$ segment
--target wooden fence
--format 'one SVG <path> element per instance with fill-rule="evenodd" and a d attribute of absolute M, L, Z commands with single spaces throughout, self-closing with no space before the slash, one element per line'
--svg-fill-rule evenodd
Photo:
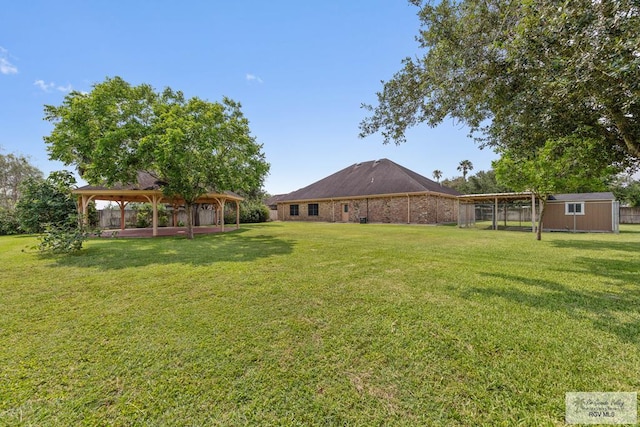
<path fill-rule="evenodd" d="M 620 224 L 640 224 L 640 207 L 620 207 Z"/>

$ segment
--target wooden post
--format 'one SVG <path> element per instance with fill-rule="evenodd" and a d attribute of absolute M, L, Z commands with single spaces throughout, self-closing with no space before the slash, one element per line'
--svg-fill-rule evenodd
<path fill-rule="evenodd" d="M 118 204 L 120 208 L 120 222 L 121 220 L 120 228 L 121 230 L 125 230 L 125 207 L 128 203 L 129 202 L 121 201 L 117 201 Z"/>
<path fill-rule="evenodd" d="M 240 205 L 239 201 L 236 201 L 236 229 L 239 229 L 240 219 Z"/>
<path fill-rule="evenodd" d="M 531 199 L 531 207 L 532 211 L 531 211 L 532 231 L 534 233 L 536 233 L 536 209 L 535 196 L 532 192 Z"/>
<path fill-rule="evenodd" d="M 224 207 L 225 205 L 224 200 L 220 200 L 219 202 L 220 208 L 220 215 L 221 227 L 221 231 L 224 232 L 225 221 L 224 216 Z"/>
<path fill-rule="evenodd" d="M 152 199 L 153 211 L 152 221 L 153 225 L 153 235 L 155 238 L 158 234 L 158 202 L 160 198 L 156 195 L 154 195 Z"/>

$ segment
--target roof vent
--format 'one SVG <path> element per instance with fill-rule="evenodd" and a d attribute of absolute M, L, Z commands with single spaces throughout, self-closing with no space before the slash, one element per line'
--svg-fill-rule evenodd
<path fill-rule="evenodd" d="M 381 160 L 375 160 L 373 164 L 374 168 L 378 163 L 380 163 Z"/>

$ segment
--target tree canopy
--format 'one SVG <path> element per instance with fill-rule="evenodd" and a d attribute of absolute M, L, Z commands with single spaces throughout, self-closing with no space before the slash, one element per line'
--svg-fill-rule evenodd
<path fill-rule="evenodd" d="M 95 85 L 90 93 L 71 92 L 60 106 L 45 106 L 45 119 L 54 123 L 54 131 L 45 138 L 51 158 L 76 165 L 82 177 L 92 184 L 134 183 L 138 171 L 146 171 L 157 177 L 167 195 L 183 199 L 189 212 L 196 199 L 207 192 L 250 191 L 260 188 L 269 169 L 261 147 L 250 134 L 249 123 L 242 113 L 240 104 L 226 97 L 220 102 L 210 102 L 197 98 L 185 99 L 183 93 L 167 88 L 159 94 L 149 85 L 132 86 L 117 76 Z M 192 238 L 191 216 L 187 214 L 189 234 Z"/>
<path fill-rule="evenodd" d="M 420 123 L 436 126 L 448 117 L 466 124 L 481 145 L 521 154 L 543 147 L 548 140 L 557 140 L 579 134 L 591 143 L 595 140 L 597 151 L 604 167 L 612 163 L 622 166 L 636 164 L 640 155 L 640 8 L 634 0 L 607 1 L 579 0 L 570 2 L 540 1 L 465 0 L 461 1 L 443 0 L 438 2 L 411 0 L 419 9 L 421 28 L 417 39 L 425 53 L 422 57 L 404 59 L 401 70 L 383 85 L 376 107 L 364 105 L 372 114 L 360 123 L 361 137 L 381 132 L 385 142 L 403 143 L 407 129 Z"/>

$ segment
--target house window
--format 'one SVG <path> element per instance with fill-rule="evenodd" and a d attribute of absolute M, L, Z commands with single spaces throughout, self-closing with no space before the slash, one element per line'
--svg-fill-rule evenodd
<path fill-rule="evenodd" d="M 316 203 L 314 204 L 308 204 L 308 215 L 311 216 L 317 216 L 319 215 L 319 211 L 318 204 Z"/>
<path fill-rule="evenodd" d="M 291 204 L 293 205 L 290 205 L 290 216 L 298 216 L 299 214 L 299 205 L 295 204 Z"/>
<path fill-rule="evenodd" d="M 584 202 L 568 202 L 566 203 L 565 204 L 565 215 L 584 215 Z"/>
<path fill-rule="evenodd" d="M 348 213 L 349 211 L 349 206 L 348 204 L 344 204 L 343 209 L 344 213 Z"/>

